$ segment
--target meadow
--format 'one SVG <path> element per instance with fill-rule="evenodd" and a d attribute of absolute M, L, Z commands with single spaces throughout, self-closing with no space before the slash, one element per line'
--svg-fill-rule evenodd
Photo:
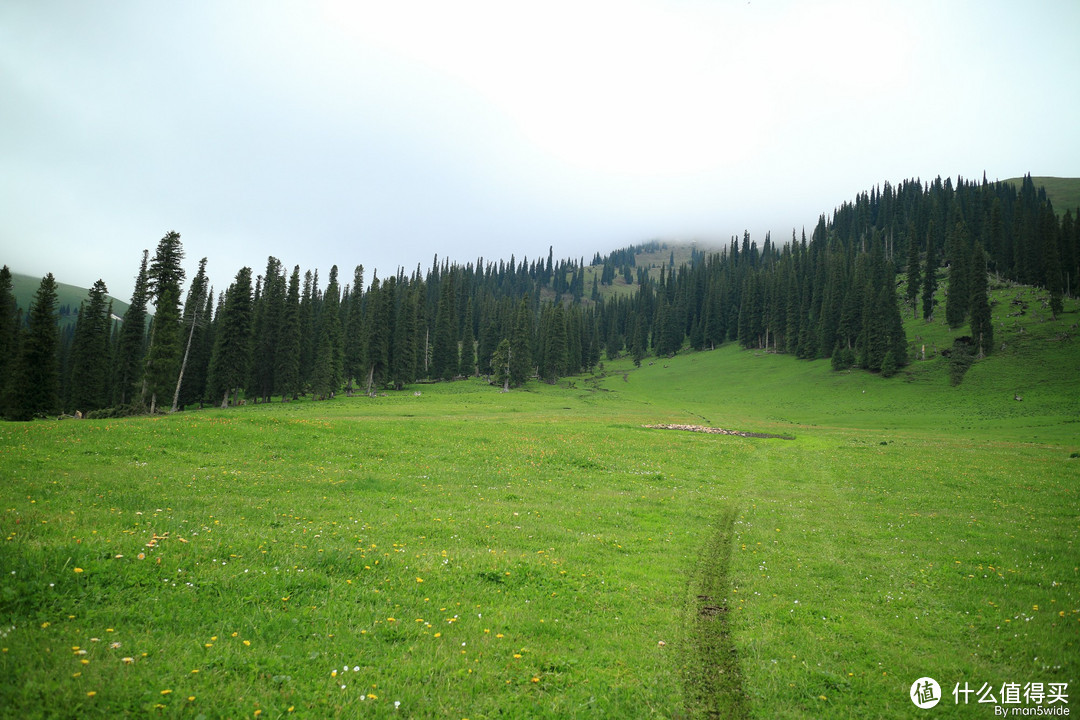
<path fill-rule="evenodd" d="M 633 364 L 609 362 L 594 375 L 503 393 L 479 380 L 417 386 L 389 395 L 187 412 L 150 418 L 0 424 L 0 717 L 358 718 L 649 717 L 990 717 L 994 709 L 952 689 L 1064 683 L 1074 704 L 1080 667 L 1079 351 L 1062 333 L 1078 320 L 1075 301 L 1056 323 L 1032 313 L 1011 319 L 1009 300 L 1027 289 L 998 288 L 994 313 L 1005 349 L 971 368 L 960 387 L 950 385 L 938 348 L 950 341 L 948 330 L 910 321 L 908 336 L 931 352 L 892 380 L 733 346 Z M 921 712 L 908 698 L 911 684 L 924 675 L 939 681 L 944 697 L 935 709 Z M 659 423 L 697 424 L 792 437 L 771 439 L 648 429 Z"/>

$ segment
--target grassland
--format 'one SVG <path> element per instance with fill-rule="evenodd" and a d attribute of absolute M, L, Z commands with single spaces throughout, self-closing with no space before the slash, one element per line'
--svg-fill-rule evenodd
<path fill-rule="evenodd" d="M 934 676 L 946 694 L 934 716 L 993 716 L 987 705 L 955 705 L 953 685 L 1068 683 L 1072 692 L 1080 671 L 1079 351 L 1067 334 L 1078 319 L 1075 301 L 1061 320 L 1049 321 L 1037 292 L 999 287 L 993 312 L 1005 348 L 972 368 L 959 387 L 950 386 L 939 349 L 952 341 L 948 328 L 911 321 L 907 335 L 929 355 L 892 380 L 732 346 L 644 363 L 609 362 L 598 375 L 503 394 L 477 380 L 418 387 L 380 397 L 252 406 L 125 420 L 0 425 L 0 715 L 7 717 L 613 717 L 909 717 L 918 712 L 907 696 L 915 678 Z M 689 423 L 791 435 L 791 441 L 646 429 L 654 423 Z M 1020 294 L 1029 304 L 1023 316 L 1012 302 Z"/>
<path fill-rule="evenodd" d="M 57 282 L 57 294 L 58 306 L 70 308 L 71 313 L 59 316 L 59 322 L 62 327 L 73 325 L 77 318 L 77 312 L 82 302 L 88 298 L 89 290 L 69 284 Z M 12 272 L 12 289 L 17 305 L 25 314 L 33 303 L 34 297 L 43 278 Z M 112 310 L 113 314 L 118 317 L 123 317 L 129 307 L 128 303 L 115 298 L 110 298 L 113 305 Z"/>
<path fill-rule="evenodd" d="M 1036 188 L 1043 187 L 1046 191 L 1047 195 L 1054 207 L 1055 211 L 1060 218 L 1067 210 L 1071 210 L 1075 217 L 1080 206 L 1080 178 L 1064 178 L 1048 176 L 1031 177 Z M 1023 178 L 1011 178 L 1005 181 L 1014 185 L 1019 189 L 1023 182 Z"/>

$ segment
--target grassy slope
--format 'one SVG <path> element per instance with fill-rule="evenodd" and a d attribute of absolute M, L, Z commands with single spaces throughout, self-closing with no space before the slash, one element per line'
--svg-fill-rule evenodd
<path fill-rule="evenodd" d="M 477 381 L 435 385 L 382 397 L 239 408 L 126 420 L 0 425 L 0 716 L 144 714 L 159 708 L 171 716 L 348 717 L 697 717 L 911 717 L 908 686 L 923 674 L 938 678 L 947 696 L 934 713 L 953 713 L 953 683 L 1076 682 L 1080 669 L 1080 538 L 1076 494 L 1078 352 L 1055 333 L 1076 321 L 1074 302 L 1066 319 L 1008 318 L 1009 304 L 998 301 L 996 323 L 1023 323 L 1025 334 L 971 370 L 960 388 L 947 385 L 940 356 L 914 365 L 893 380 L 731 347 L 646 364 L 608 363 L 605 377 L 502 394 Z M 646 423 L 705 422 L 745 430 L 783 430 L 796 440 L 766 440 L 644 429 Z M 940 326 L 920 327 L 942 345 L 952 334 Z M 702 690 L 736 694 L 710 704 Z M 709 683 L 722 669 L 735 683 Z"/>
<path fill-rule="evenodd" d="M 13 292 L 18 306 L 26 312 L 30 306 L 41 282 L 41 278 L 36 278 L 31 276 L 12 272 L 12 278 Z M 74 313 L 62 319 L 66 322 L 74 323 L 76 318 L 75 312 L 79 307 L 80 303 L 88 297 L 89 290 L 57 281 L 58 306 L 69 305 Z M 126 302 L 112 298 L 113 308 L 113 314 L 122 318 L 130 305 Z"/>
<path fill-rule="evenodd" d="M 1045 187 L 1048 197 L 1053 205 L 1056 212 L 1060 217 L 1067 210 L 1072 210 L 1075 217 L 1080 204 L 1080 178 L 1062 178 L 1045 176 L 1039 177 L 1032 176 L 1032 179 L 1036 187 Z M 1004 181 L 1014 184 L 1018 189 L 1022 183 L 1023 178 L 1011 178 Z"/>

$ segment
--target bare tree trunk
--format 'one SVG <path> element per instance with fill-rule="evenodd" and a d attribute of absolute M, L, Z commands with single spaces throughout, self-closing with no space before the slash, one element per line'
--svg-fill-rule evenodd
<path fill-rule="evenodd" d="M 223 400 L 221 405 L 221 409 L 227 409 L 228 407 L 229 390 L 226 389 L 223 396 Z"/>
<path fill-rule="evenodd" d="M 198 319 L 198 308 L 197 305 L 193 316 L 188 338 L 176 386 L 174 393 L 170 412 L 175 413 L 178 408 L 178 399 L 187 363 L 195 329 Z"/>

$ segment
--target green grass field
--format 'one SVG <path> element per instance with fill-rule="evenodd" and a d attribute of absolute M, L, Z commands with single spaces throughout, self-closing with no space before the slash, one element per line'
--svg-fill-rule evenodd
<path fill-rule="evenodd" d="M 832 373 L 828 363 L 725 348 L 643 363 L 611 362 L 598 375 L 504 394 L 478 380 L 420 386 L 382 396 L 208 410 L 152 418 L 0 424 L 0 714 L 4 717 L 356 718 L 637 717 L 990 717 L 989 705 L 955 704 L 953 687 L 1065 682 L 1074 704 L 1080 667 L 1080 385 L 1080 354 L 1075 341 L 1076 301 L 1053 323 L 1030 288 L 995 290 L 995 320 L 1006 348 L 971 368 L 960 387 L 950 386 L 938 348 L 962 332 L 909 320 L 908 337 L 929 354 L 889 381 L 863 372 Z M 781 440 L 647 429 L 656 423 L 687 423 L 792 436 Z M 908 696 L 912 682 L 926 675 L 938 680 L 945 698 L 933 711 L 915 708 Z M 1027 314 L 1009 318 L 1017 292 L 1030 294 Z"/>
<path fill-rule="evenodd" d="M 1044 187 L 1048 197 L 1051 201 L 1058 216 L 1063 216 L 1066 210 L 1071 210 L 1074 216 L 1080 208 L 1080 178 L 1066 178 L 1047 176 L 1031 177 L 1036 188 Z M 1023 177 L 1008 179 L 1004 182 L 1009 182 L 1019 188 L 1023 181 Z"/>

